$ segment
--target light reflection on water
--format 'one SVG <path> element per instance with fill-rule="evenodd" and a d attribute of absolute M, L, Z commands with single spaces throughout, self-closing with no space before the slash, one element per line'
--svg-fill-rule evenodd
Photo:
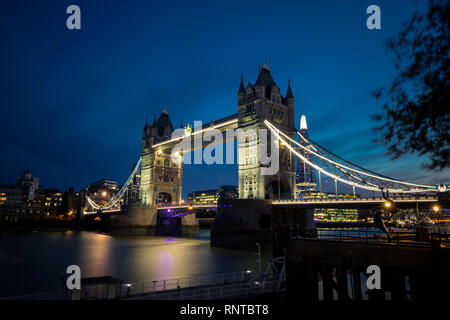
<path fill-rule="evenodd" d="M 89 277 L 110 275 L 131 282 L 149 281 L 198 275 L 257 269 L 255 249 L 234 250 L 219 248 L 211 248 L 209 241 L 209 230 L 201 230 L 200 236 L 183 238 L 173 237 L 139 236 L 113 236 L 91 232 L 79 231 L 31 233 L 6 233 L 0 236 L 0 297 L 57 290 L 61 289 L 64 284 L 61 280 L 68 265 L 75 264 L 81 267 L 82 277 Z M 264 267 L 271 254 L 270 248 L 263 248 L 263 259 Z"/>

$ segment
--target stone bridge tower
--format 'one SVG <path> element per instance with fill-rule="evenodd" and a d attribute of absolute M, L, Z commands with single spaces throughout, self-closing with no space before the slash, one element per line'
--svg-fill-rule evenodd
<path fill-rule="evenodd" d="M 291 199 L 295 197 L 295 160 L 286 146 L 279 145 L 279 172 L 272 176 L 262 175 L 260 169 L 264 166 L 260 163 L 259 144 L 259 129 L 268 129 L 264 124 L 264 120 L 268 120 L 293 139 L 295 134 L 294 103 L 294 97 L 289 83 L 286 95 L 282 96 L 279 88 L 273 79 L 268 65 L 264 64 L 259 70 L 259 75 L 254 85 L 250 83 L 245 88 L 242 75 L 238 95 L 238 127 L 246 132 L 245 142 L 241 142 L 238 147 L 239 161 L 239 199 Z M 247 134 L 248 130 L 256 134 Z M 266 140 L 270 143 L 270 137 Z M 270 145 L 266 150 L 270 151 Z"/>
<path fill-rule="evenodd" d="M 158 120 L 156 120 L 156 114 L 151 126 L 146 123 L 143 130 L 141 175 L 140 196 L 141 203 L 147 205 L 153 205 L 163 202 L 167 202 L 180 203 L 181 199 L 182 173 L 182 163 L 178 164 L 173 163 L 171 156 L 172 146 L 164 147 L 154 147 L 159 143 L 170 139 L 174 128 L 169 118 L 167 111 L 163 110 Z"/>

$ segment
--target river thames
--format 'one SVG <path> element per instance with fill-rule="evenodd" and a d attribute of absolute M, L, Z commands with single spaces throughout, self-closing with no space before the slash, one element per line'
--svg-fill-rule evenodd
<path fill-rule="evenodd" d="M 80 265 L 82 277 L 113 276 L 128 282 L 152 282 L 150 281 L 247 270 L 258 270 L 256 249 L 227 249 L 210 247 L 210 230 L 201 229 L 199 235 L 194 237 L 123 236 L 114 236 L 94 232 L 80 231 L 13 233 L 3 233 L 0 237 L 0 297 L 13 296 L 63 290 L 63 278 L 68 265 Z M 263 269 L 271 257 L 271 248 L 262 248 Z"/>

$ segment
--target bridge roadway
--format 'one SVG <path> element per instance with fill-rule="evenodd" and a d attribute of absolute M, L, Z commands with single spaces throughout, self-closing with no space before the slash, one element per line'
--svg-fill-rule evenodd
<path fill-rule="evenodd" d="M 272 200 L 272 206 L 296 208 L 332 208 L 355 209 L 373 209 L 381 207 L 387 201 L 382 197 L 357 197 L 343 198 L 340 197 L 336 198 L 314 199 L 284 200 Z M 393 204 L 393 206 L 402 209 L 409 209 L 418 207 L 421 209 L 429 209 L 438 202 L 435 195 L 422 195 L 420 196 L 406 196 L 390 197 L 389 199 Z M 187 203 L 177 204 L 162 204 L 158 206 L 158 211 L 169 211 L 173 210 L 178 212 L 184 209 L 195 212 L 199 209 L 217 209 L 218 205 L 214 202 L 204 203 Z M 101 213 L 113 215 L 125 213 L 119 209 L 114 210 L 106 210 Z M 93 214 L 98 214 L 97 210 L 89 212 L 85 212 L 86 215 Z M 227 206 L 227 204 L 222 202 L 219 206 Z M 448 203 L 444 208 L 450 207 Z"/>
<path fill-rule="evenodd" d="M 339 197 L 335 198 L 315 199 L 283 200 L 273 200 L 271 205 L 278 206 L 283 206 L 307 208 L 375 208 L 383 205 L 387 201 L 382 197 L 358 197 L 344 198 Z M 431 208 L 431 206 L 437 203 L 437 199 L 435 195 L 427 195 L 423 196 L 410 196 L 392 197 L 388 199 L 397 207 L 402 208 L 415 208 L 417 204 L 421 208 Z M 166 204 L 158 206 L 158 210 L 177 209 L 213 208 L 217 208 L 217 203 L 183 203 L 181 204 Z M 225 206 L 228 204 L 222 203 L 218 206 Z"/>
<path fill-rule="evenodd" d="M 299 207 L 306 208 L 337 208 L 360 209 L 374 209 L 383 206 L 386 201 L 383 197 L 355 197 L 353 198 L 337 198 L 315 199 L 289 200 L 275 200 L 271 203 L 275 206 Z M 434 204 L 437 204 L 437 199 L 435 195 L 430 195 L 426 196 L 408 196 L 390 197 L 388 201 L 392 202 L 393 206 L 401 209 L 416 208 L 416 206 L 422 209 L 428 208 L 431 209 Z"/>

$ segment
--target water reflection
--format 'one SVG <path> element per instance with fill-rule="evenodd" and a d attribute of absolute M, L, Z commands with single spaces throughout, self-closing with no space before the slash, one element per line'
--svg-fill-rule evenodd
<path fill-rule="evenodd" d="M 158 259 L 158 263 L 157 274 L 162 277 L 162 279 L 170 278 L 174 273 L 174 258 L 171 253 L 170 253 L 166 251 L 160 251 L 159 254 Z M 162 280 L 160 279 L 153 279 L 156 280 Z"/>
<path fill-rule="evenodd" d="M 82 233 L 77 246 L 77 256 L 74 257 L 80 266 L 82 271 L 82 277 L 87 277 L 107 275 L 114 273 L 113 268 L 114 264 L 112 260 L 113 256 L 114 238 L 108 235 L 91 233 Z"/>
<path fill-rule="evenodd" d="M 138 236 L 116 237 L 108 235 L 90 232 L 81 232 L 5 233 L 0 238 L 0 297 L 38 292 L 43 292 L 62 289 L 63 283 L 61 279 L 65 274 L 67 266 L 74 264 L 81 266 L 82 277 L 104 276 L 108 275 L 120 278 L 129 282 L 140 282 L 218 273 L 237 271 L 248 269 L 257 270 L 256 256 L 254 254 L 257 250 L 235 250 L 219 248 L 211 248 L 209 241 L 209 230 L 201 230 L 201 234 L 196 237 L 183 238 L 173 237 Z M 270 248 L 263 248 L 263 262 L 270 258 Z"/>

